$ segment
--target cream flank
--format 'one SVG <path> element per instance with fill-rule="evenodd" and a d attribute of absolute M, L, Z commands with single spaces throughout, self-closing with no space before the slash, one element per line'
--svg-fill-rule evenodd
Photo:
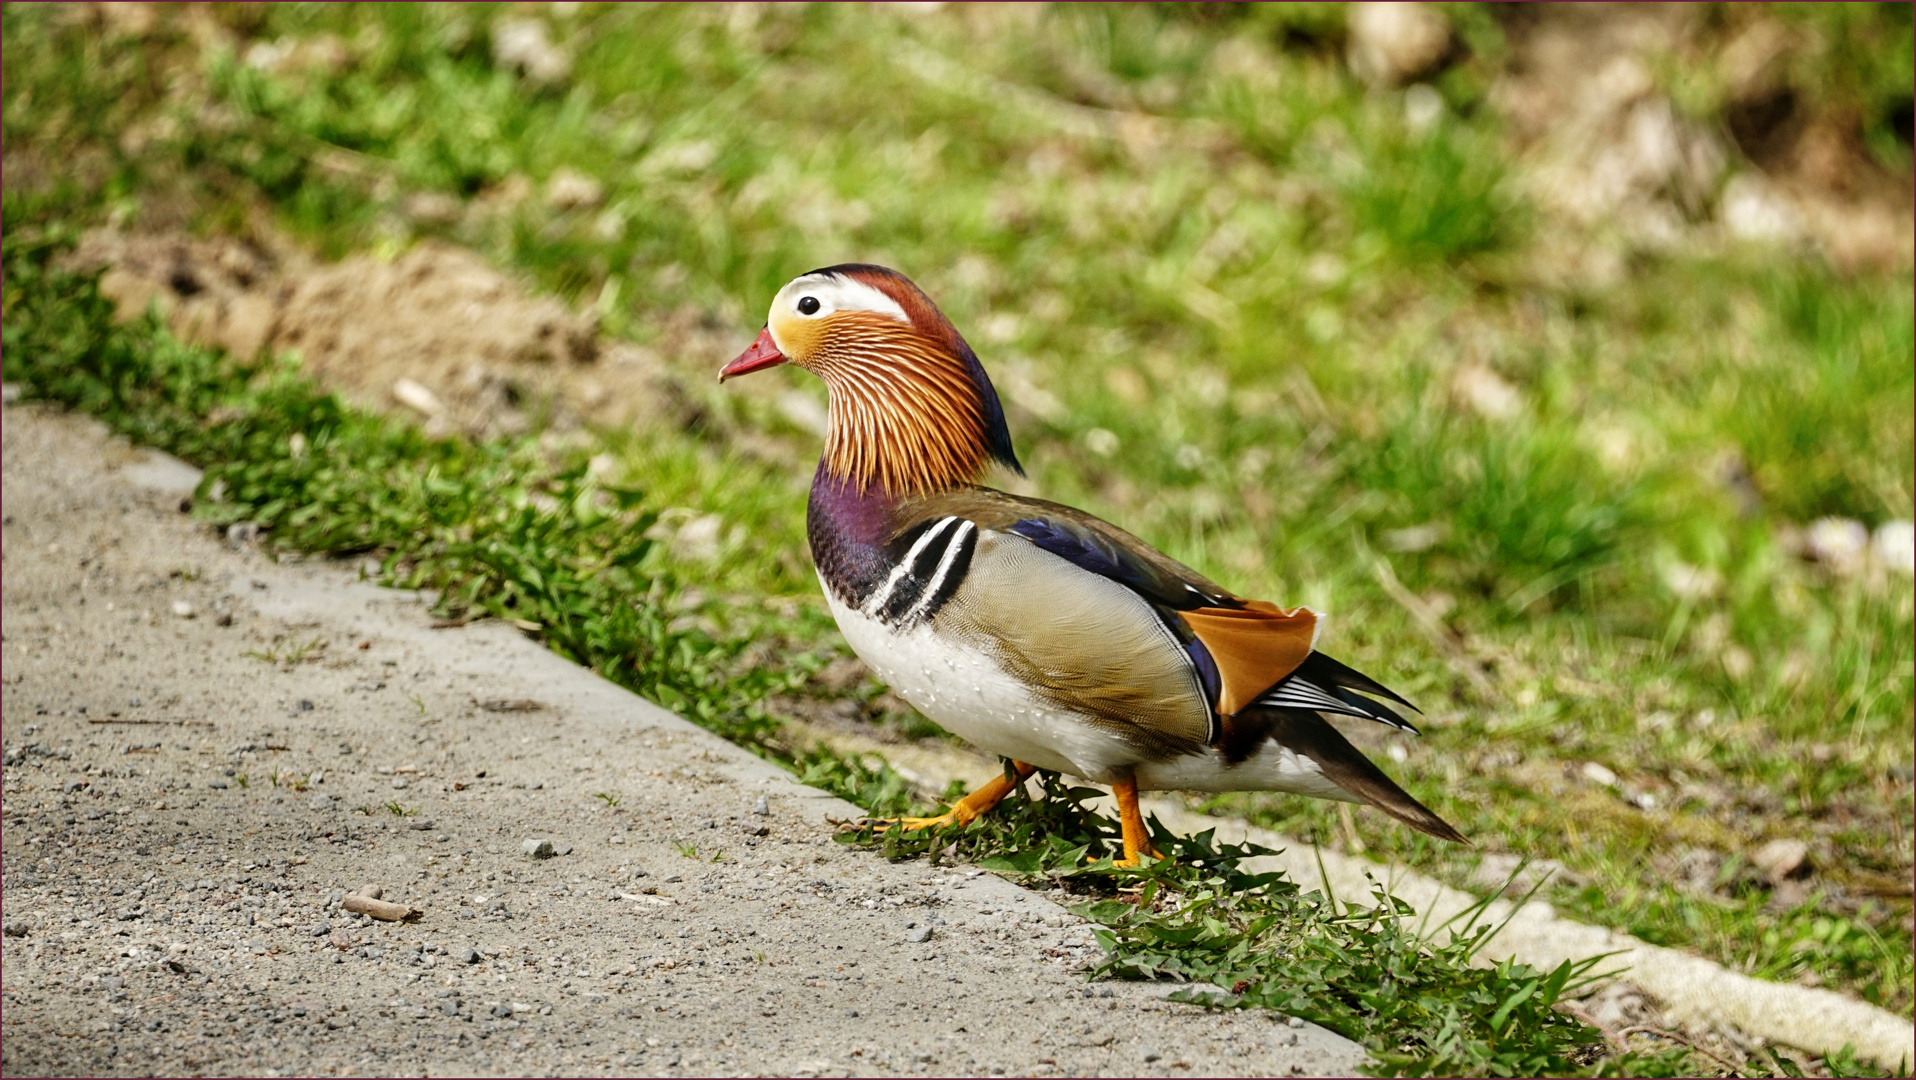
<path fill-rule="evenodd" d="M 910 565 L 951 526 L 935 524 L 861 609 L 849 606 L 822 580 L 829 606 L 846 640 L 879 677 L 928 718 L 970 743 L 1016 760 L 1106 783 L 1134 772 L 1140 788 L 1156 790 L 1272 790 L 1350 801 L 1357 799 L 1326 777 L 1312 759 L 1272 741 L 1236 765 L 1210 747 L 1163 756 L 1150 754 L 1111 726 L 1046 698 L 958 627 L 966 623 L 963 595 L 977 588 L 997 599 L 1038 600 L 1038 611 L 1016 604 L 1001 613 L 1027 630 L 1063 612 L 1094 616 L 1086 621 L 1109 627 L 1156 626 L 1155 618 L 1132 592 L 1060 561 L 1043 574 L 1019 573 L 1056 559 L 1020 538 L 986 530 L 971 564 L 975 580 L 967 579 L 941 618 L 885 622 L 876 617 Z M 1185 706 L 1201 707 L 1202 691 L 1192 675 L 1188 684 L 1160 668 L 1186 669 L 1180 648 L 1167 632 L 1159 646 L 1149 632 L 1127 645 L 1128 634 L 1114 633 L 1100 643 L 1124 672 L 1111 672 L 1150 695 L 1170 694 L 1179 700 L 1158 702 L 1158 723 L 1190 723 Z M 1050 643 L 1060 635 L 1041 631 L 1037 640 Z"/>
<path fill-rule="evenodd" d="M 1232 766 L 1215 750 L 1179 755 L 1167 761 L 1143 762 L 1135 746 L 1077 713 L 1045 704 L 985 651 L 938 636 L 928 622 L 901 633 L 844 602 L 821 580 L 828 605 L 846 641 L 883 681 L 921 713 L 966 742 L 1036 766 L 1108 783 L 1134 768 L 1140 790 L 1272 790 L 1343 801 L 1361 801 L 1326 778 L 1312 759 L 1270 742 L 1244 762 Z"/>
<path fill-rule="evenodd" d="M 937 636 L 928 621 L 902 632 L 841 601 L 821 578 L 828 605 L 846 641 L 875 674 L 915 708 L 954 735 L 994 753 L 1038 766 L 1106 783 L 1138 760 L 1137 750 L 1116 734 L 1095 726 L 1080 715 L 1045 704 L 982 649 Z"/>

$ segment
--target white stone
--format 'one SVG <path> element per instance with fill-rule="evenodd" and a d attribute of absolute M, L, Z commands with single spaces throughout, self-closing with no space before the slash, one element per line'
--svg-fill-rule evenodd
<path fill-rule="evenodd" d="M 1349 40 L 1347 59 L 1353 73 L 1368 83 L 1392 86 L 1428 71 L 1438 63 L 1449 49 L 1450 27 L 1444 15 L 1432 5 L 1407 2 L 1376 2 L 1349 5 L 1348 12 Z"/>
<path fill-rule="evenodd" d="M 1619 777 L 1610 769 L 1596 762 L 1585 762 L 1582 766 L 1580 771 L 1582 776 L 1589 781 L 1607 787 L 1616 786 Z"/>
<path fill-rule="evenodd" d="M 1805 551 L 1811 558 L 1829 565 L 1835 571 L 1846 573 L 1859 569 L 1866 555 L 1870 541 L 1870 534 L 1862 523 L 1848 518 L 1826 517 L 1813 522 L 1805 536 Z"/>
<path fill-rule="evenodd" d="M 1876 559 L 1887 568 L 1904 576 L 1916 575 L 1916 524 L 1905 520 L 1885 522 L 1875 531 L 1873 549 Z"/>
<path fill-rule="evenodd" d="M 444 406 L 434 392 L 425 386 L 409 378 L 403 377 L 395 381 L 392 390 L 393 397 L 402 404 L 428 417 L 437 416 L 443 412 Z"/>
<path fill-rule="evenodd" d="M 597 179 L 570 167 L 562 167 L 551 176 L 546 185 L 546 197 L 548 204 L 557 209 L 564 210 L 597 207 L 604 199 L 604 185 Z"/>
<path fill-rule="evenodd" d="M 541 20 L 525 18 L 505 18 L 495 23 L 492 35 L 493 55 L 499 66 L 520 70 L 531 81 L 544 84 L 555 84 L 565 81 L 571 73 L 572 58 L 566 51 L 554 45 L 549 39 L 547 24 Z"/>
<path fill-rule="evenodd" d="M 1801 235 L 1802 227 L 1794 209 L 1768 182 L 1750 173 L 1742 173 L 1730 180 L 1723 193 L 1719 211 L 1722 222 L 1732 235 L 1740 239 L 1759 241 L 1786 241 Z"/>

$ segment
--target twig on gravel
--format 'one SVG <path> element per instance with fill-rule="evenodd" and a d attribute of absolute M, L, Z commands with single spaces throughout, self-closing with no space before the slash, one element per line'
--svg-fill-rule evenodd
<path fill-rule="evenodd" d="M 1731 1062 L 1700 1045 L 1690 1038 L 1677 1032 L 1651 1025 L 1636 1025 L 1623 1029 L 1616 1035 L 1620 1042 L 1632 1034 L 1642 1033 L 1678 1042 L 1724 1066 L 1734 1074 L 1741 1074 L 1743 1067 Z"/>
<path fill-rule="evenodd" d="M 1578 1002 L 1565 1000 L 1556 1003 L 1555 1008 L 1560 1011 L 1601 1032 L 1616 1053 L 1621 1053 L 1628 1050 L 1621 1036 L 1598 1020 Z"/>
<path fill-rule="evenodd" d="M 478 702 L 478 707 L 488 712 L 522 712 L 541 711 L 547 708 L 544 703 L 530 699 L 492 699 Z"/>
<path fill-rule="evenodd" d="M 91 724 L 171 726 L 202 726 L 211 727 L 215 726 L 212 721 L 200 720 L 166 720 L 143 718 L 117 718 L 113 717 L 97 718 L 90 718 L 86 721 Z"/>
<path fill-rule="evenodd" d="M 419 916 L 422 912 L 407 905 L 392 903 L 355 893 L 344 896 L 340 906 L 346 910 L 365 914 L 379 920 L 396 922 Z"/>

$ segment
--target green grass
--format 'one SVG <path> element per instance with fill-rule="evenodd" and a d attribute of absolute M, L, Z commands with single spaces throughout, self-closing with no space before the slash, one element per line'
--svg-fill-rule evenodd
<path fill-rule="evenodd" d="M 1494 11 L 1454 9 L 1475 57 L 1439 79 L 1444 115 L 1414 131 L 1400 96 L 1355 86 L 1338 63 L 1341 14 L 1311 7 L 960 9 L 929 18 L 864 7 L 586 8 L 550 18 L 576 57 L 567 83 L 539 88 L 491 65 L 488 8 L 287 6 L 211 11 L 229 43 L 207 47 L 171 15 L 137 42 L 82 26 L 54 7 L 7 6 L 7 225 L 62 220 L 247 232 L 268 219 L 323 253 L 393 252 L 432 235 L 472 246 L 668 358 L 702 419 L 694 429 L 596 433 L 618 468 L 592 478 L 577 457 L 469 447 L 451 465 L 476 494 L 646 491 L 645 512 L 719 513 L 733 536 L 717 565 L 680 566 L 663 550 L 644 555 L 645 582 L 668 582 L 655 623 L 701 622 L 707 643 L 659 668 L 644 653 L 595 659 L 590 627 L 610 588 L 568 612 L 480 542 L 387 567 L 406 581 L 470 573 L 458 602 L 538 623 L 583 661 L 657 673 L 658 696 L 726 700 L 732 666 L 794 653 L 817 665 L 838 647 L 802 556 L 802 489 L 816 445 L 774 408 L 781 374 L 720 393 L 700 325 L 733 326 L 742 347 L 776 286 L 802 270 L 852 257 L 887 262 L 917 278 L 976 346 L 1003 390 L 1034 491 L 1104 514 L 1243 592 L 1330 611 L 1325 647 L 1424 704 L 1430 721 L 1391 771 L 1486 849 L 1560 860 L 1584 881 L 1546 891 L 1562 910 L 1772 978 L 1813 980 L 1911 1014 L 1911 874 L 1912 591 L 1905 577 L 1839 574 L 1797 556 L 1789 538 L 1825 514 L 1876 524 L 1912 516 L 1912 306 L 1909 274 L 1843 276 L 1767 247 L 1612 251 L 1627 271 L 1613 284 L 1559 269 L 1613 241 L 1542 219 L 1523 200 L 1486 90 L 1502 48 Z M 1214 808 L 1468 883 L 1477 855 L 1439 848 L 1378 817 L 1278 796 L 1233 795 Z M 1879 101 L 1908 61 L 1861 15 L 1790 11 L 1835 42 L 1883 41 L 1882 55 L 1824 78 L 1832 98 Z M 1818 872 L 1801 903 L 1782 904 L 1737 860 L 1777 836 L 1809 839 Z M 488 535 L 559 545 L 574 577 L 605 555 L 585 521 L 529 522 L 488 494 Z M 264 72 L 244 62 L 257 44 L 337 36 L 343 61 Z M 602 206 L 560 211 L 537 194 L 561 166 L 602 182 Z M 432 523 L 427 489 L 397 485 L 381 538 Z M 898 803 L 903 785 L 826 755 L 809 766 Z M 468 208 L 451 224 L 414 220 L 407 196 L 449 194 Z M 1442 622 L 1437 641 L 1385 583 L 1391 576 Z M 1501 408 L 1469 405 L 1473 371 L 1508 389 Z M 741 453 L 733 434 L 771 433 L 788 459 Z M 1671 868 L 1686 847 L 1718 867 L 1694 884 Z M 1622 777 L 1615 792 L 1572 777 L 1588 761 Z M 238 442 L 284 477 L 315 468 Z M 324 539 L 321 517 L 283 527 Z M 1395 736 L 1354 733 L 1380 754 Z"/>
<path fill-rule="evenodd" d="M 1563 1075 L 1587 1073 L 1596 1064 L 1605 1075 L 1661 1075 L 1687 1066 L 1682 1054 L 1610 1054 L 1592 1030 L 1555 1009 L 1601 962 L 1593 958 L 1543 972 L 1512 962 L 1478 966 L 1472 959 L 1497 927 L 1480 921 L 1481 907 L 1452 927 L 1421 927 L 1413 910 L 1378 887 L 1367 909 L 1298 886 L 1278 874 L 1252 874 L 1239 868 L 1240 860 L 1272 852 L 1254 845 L 1219 845 L 1210 832 L 1181 838 L 1150 819 L 1153 844 L 1166 858 L 1133 870 L 1115 868 L 1117 823 L 1084 805 L 1103 791 L 1069 787 L 1055 774 L 1043 773 L 1043 794 L 1035 799 L 1023 788 L 989 816 L 969 826 L 912 832 L 870 823 L 840 835 L 841 842 L 877 849 L 892 858 L 954 858 L 1076 894 L 1078 912 L 1094 922 L 1107 954 L 1097 973 L 1114 977 L 1190 983 L 1173 998 L 1216 1008 L 1271 1008 L 1312 1021 L 1365 1043 L 1383 1075 Z"/>

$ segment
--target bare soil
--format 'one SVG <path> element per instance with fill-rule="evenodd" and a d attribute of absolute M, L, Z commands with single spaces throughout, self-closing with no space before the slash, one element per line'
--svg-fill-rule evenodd
<path fill-rule="evenodd" d="M 580 422 L 641 426 L 678 416 L 683 409 L 655 359 L 642 347 L 602 338 L 593 320 L 548 297 L 540 297 L 467 250 L 428 241 L 388 261 L 362 254 L 329 265 L 315 261 L 287 242 L 267 248 L 234 238 L 122 233 L 102 230 L 88 234 L 71 258 L 76 265 L 106 268 L 101 287 L 127 317 L 156 306 L 176 334 L 250 360 L 265 351 L 298 353 L 304 370 L 357 405 L 386 410 L 402 408 L 423 419 L 428 433 L 463 431 L 479 437 L 523 432 L 538 421 L 561 431 Z"/>

